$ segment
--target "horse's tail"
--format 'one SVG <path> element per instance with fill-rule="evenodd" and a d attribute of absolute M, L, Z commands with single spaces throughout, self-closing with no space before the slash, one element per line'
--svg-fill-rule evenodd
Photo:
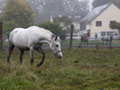
<path fill-rule="evenodd" d="M 10 32 L 9 37 L 9 44 L 12 43 L 13 39 L 13 35 L 12 32 Z"/>
<path fill-rule="evenodd" d="M 13 38 L 16 32 L 17 34 L 18 30 L 16 29 L 14 29 L 14 30 L 10 32 L 9 37 L 9 43 L 13 43 Z"/>

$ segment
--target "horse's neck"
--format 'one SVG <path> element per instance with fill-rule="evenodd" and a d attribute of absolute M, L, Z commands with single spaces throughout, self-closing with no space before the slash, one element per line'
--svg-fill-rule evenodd
<path fill-rule="evenodd" d="M 48 47 L 51 48 L 53 44 L 53 40 L 52 36 L 49 37 L 44 40 L 41 40 L 41 43 L 46 43 L 50 46 Z"/>

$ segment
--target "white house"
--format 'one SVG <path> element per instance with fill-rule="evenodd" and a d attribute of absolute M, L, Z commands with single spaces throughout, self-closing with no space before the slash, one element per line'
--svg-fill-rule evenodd
<path fill-rule="evenodd" d="M 115 21 L 118 22 L 120 22 L 120 9 L 118 7 L 111 3 L 107 3 L 109 4 L 106 4 L 102 6 L 97 7 L 94 9 L 89 13 L 88 14 L 87 16 L 82 19 L 80 24 L 81 26 L 80 25 L 80 30 L 81 32 L 85 32 L 85 31 L 89 33 L 89 37 L 92 39 L 94 39 L 97 34 L 97 36 L 98 38 L 107 37 L 111 35 L 115 38 L 115 37 L 119 37 L 119 33 L 118 30 L 114 30 L 110 28 L 110 24 Z"/>

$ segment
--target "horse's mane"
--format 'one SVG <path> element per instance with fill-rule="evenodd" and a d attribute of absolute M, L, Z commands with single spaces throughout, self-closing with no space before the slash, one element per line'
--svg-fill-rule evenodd
<path fill-rule="evenodd" d="M 50 30 L 37 26 L 31 26 L 25 29 L 35 28 L 35 30 L 42 30 L 42 31 L 50 34 L 53 35 L 53 34 Z"/>

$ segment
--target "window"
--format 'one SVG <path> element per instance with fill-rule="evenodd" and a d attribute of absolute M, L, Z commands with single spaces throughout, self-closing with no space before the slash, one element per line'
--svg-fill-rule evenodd
<path fill-rule="evenodd" d="M 107 36 L 109 36 L 113 35 L 113 32 L 107 32 Z"/>
<path fill-rule="evenodd" d="M 101 32 L 101 36 L 104 36 L 102 37 L 106 36 L 106 32 Z"/>
<path fill-rule="evenodd" d="M 73 37 L 78 37 L 78 35 L 73 35 Z"/>
<path fill-rule="evenodd" d="M 113 35 L 113 32 L 101 32 L 101 36 L 104 37 L 105 36 L 109 36 Z"/>
<path fill-rule="evenodd" d="M 96 21 L 96 26 L 98 27 L 102 26 L 102 21 Z"/>

